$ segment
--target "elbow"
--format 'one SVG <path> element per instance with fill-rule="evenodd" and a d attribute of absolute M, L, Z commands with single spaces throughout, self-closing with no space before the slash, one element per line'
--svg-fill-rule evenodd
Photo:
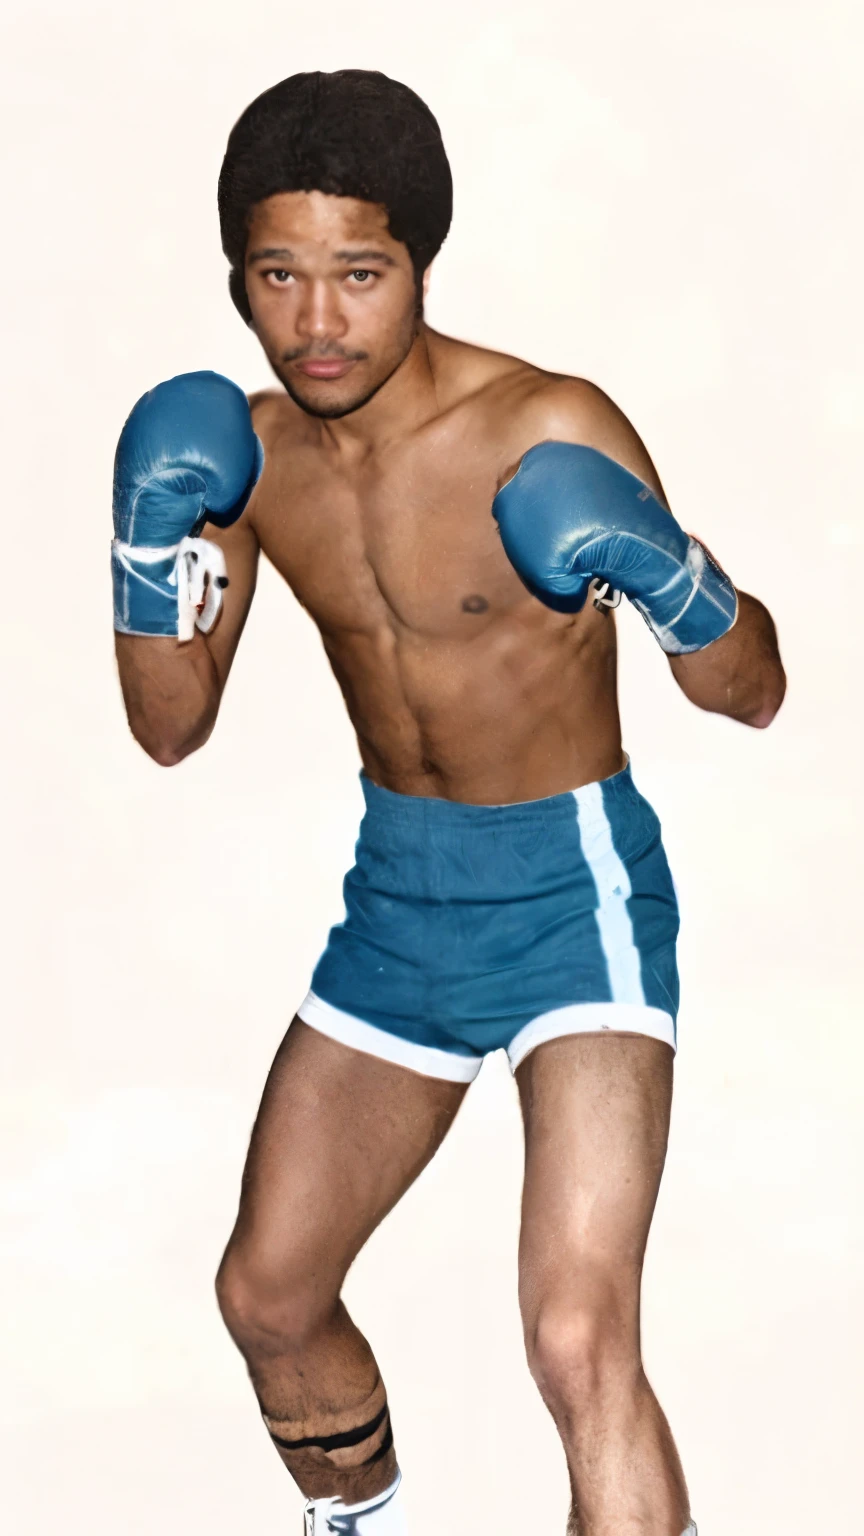
<path fill-rule="evenodd" d="M 771 686 L 765 688 L 758 707 L 742 717 L 742 722 L 757 730 L 764 730 L 772 723 L 781 708 L 786 692 L 786 679 L 785 674 L 781 673 Z"/>
<path fill-rule="evenodd" d="M 150 746 L 140 743 L 147 754 L 158 766 L 167 768 L 178 765 L 190 753 L 181 749 L 165 744 Z"/>
<path fill-rule="evenodd" d="M 140 677 L 136 674 L 124 681 L 123 692 L 128 728 L 137 745 L 159 767 L 174 767 L 206 743 L 214 727 L 219 705 L 219 694 L 214 682 L 205 687 L 198 678 L 163 679 L 158 675 L 152 680 L 148 673 Z"/>
<path fill-rule="evenodd" d="M 772 723 L 776 715 L 779 705 L 775 708 L 766 706 L 757 714 L 743 718 L 742 723 L 756 730 L 764 730 Z"/>
<path fill-rule="evenodd" d="M 178 765 L 205 743 L 209 732 L 199 740 L 189 739 L 183 741 L 167 736 L 152 736 L 143 732 L 139 733 L 133 729 L 132 734 L 137 743 L 151 760 L 159 767 L 168 768 Z"/>

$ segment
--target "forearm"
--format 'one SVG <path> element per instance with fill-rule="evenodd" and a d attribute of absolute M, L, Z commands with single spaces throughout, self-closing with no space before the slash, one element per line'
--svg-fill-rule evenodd
<path fill-rule="evenodd" d="M 763 728 L 770 724 L 780 707 L 785 693 L 786 679 L 779 653 L 775 626 L 769 612 L 758 600 L 740 591 L 738 617 L 732 629 L 703 649 L 689 654 L 669 656 L 670 666 L 677 683 L 690 701 L 705 711 L 720 713 L 757 728 Z"/>
<path fill-rule="evenodd" d="M 114 635 L 121 686 L 131 732 L 146 753 L 162 766 L 174 765 L 204 744 L 211 733 L 219 707 L 221 687 L 216 666 L 205 637 L 198 630 L 191 641 L 182 644 L 173 638 Z"/>

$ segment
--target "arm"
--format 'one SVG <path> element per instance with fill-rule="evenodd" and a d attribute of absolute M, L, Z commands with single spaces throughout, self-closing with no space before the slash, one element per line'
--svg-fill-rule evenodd
<path fill-rule="evenodd" d="M 756 598 L 738 590 L 738 614 L 731 630 L 704 648 L 687 655 L 671 655 L 667 658 L 674 678 L 688 700 L 703 710 L 718 713 L 757 728 L 768 727 L 782 704 L 787 682 L 780 657 L 775 625 L 767 608 Z M 631 423 L 604 393 L 589 386 L 592 437 L 585 439 L 622 464 L 652 488 L 664 506 L 668 506 L 657 472 L 645 447 Z"/>
<path fill-rule="evenodd" d="M 701 651 L 668 658 L 673 676 L 686 697 L 700 709 L 721 714 L 756 728 L 765 728 L 771 723 L 782 704 L 786 688 L 786 677 L 780 657 L 775 626 L 768 610 L 755 598 L 740 591 L 737 622 L 727 633 Z"/>
<path fill-rule="evenodd" d="M 203 535 L 223 549 L 230 583 L 224 592 L 221 615 L 214 629 L 206 636 L 196 628 L 191 640 L 184 643 L 175 638 L 115 633 L 115 645 L 121 685 L 130 731 L 146 753 L 162 766 L 173 766 L 206 743 L 215 723 L 220 701 L 254 594 L 257 575 L 259 545 L 248 512 L 235 525 L 223 530 L 207 524 Z"/>
<path fill-rule="evenodd" d="M 146 752 L 162 765 L 174 764 L 207 741 L 254 592 L 258 547 L 248 507 L 263 468 L 263 448 L 253 428 L 248 400 L 233 382 L 210 371 L 197 371 L 162 382 L 137 401 L 121 432 L 114 464 L 112 570 L 117 659 L 130 728 Z"/>
<path fill-rule="evenodd" d="M 584 380 L 562 379 L 545 386 L 536 399 L 524 428 L 540 449 L 524 476 L 522 497 L 535 531 L 548 508 L 554 525 L 544 547 L 523 553 L 524 511 L 516 505 L 517 526 L 511 557 L 531 590 L 551 605 L 577 611 L 584 601 L 587 578 L 591 573 L 608 579 L 635 602 L 668 655 L 672 673 L 685 695 L 697 706 L 760 728 L 769 725 L 783 701 L 786 683 L 772 617 L 758 599 L 737 591 L 704 547 L 687 537 L 672 517 L 659 478 L 643 443 L 626 417 L 603 392 Z M 698 561 L 706 560 L 707 603 L 689 605 L 684 625 L 665 630 L 662 620 L 679 606 L 678 580 L 669 579 L 676 562 L 686 598 L 688 545 Z M 580 449 L 570 448 L 574 463 L 554 458 L 555 444 L 582 445 L 583 461 L 576 458 Z M 654 543 L 665 551 L 661 562 L 643 562 L 643 552 Z M 561 501 L 564 516 L 556 521 L 555 500 Z M 514 481 L 514 503 L 521 495 Z M 531 476 L 538 482 L 532 498 Z M 656 596 L 646 596 L 653 584 Z"/>

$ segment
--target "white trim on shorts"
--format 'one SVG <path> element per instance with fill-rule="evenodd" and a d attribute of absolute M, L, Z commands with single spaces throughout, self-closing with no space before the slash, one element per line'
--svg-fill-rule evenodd
<path fill-rule="evenodd" d="M 450 1081 L 468 1083 L 477 1076 L 484 1057 L 458 1054 L 410 1041 L 372 1025 L 326 1002 L 310 990 L 297 1011 L 298 1018 L 320 1032 L 350 1047 L 428 1076 Z"/>
<path fill-rule="evenodd" d="M 507 1051 L 512 1072 L 538 1046 L 552 1040 L 580 1033 L 619 1032 L 641 1034 L 663 1041 L 676 1051 L 676 1031 L 672 1016 L 660 1008 L 642 1004 L 611 1002 L 599 1002 L 567 1005 L 539 1015 L 523 1027 L 512 1039 Z"/>
<path fill-rule="evenodd" d="M 463 1055 L 412 1042 L 368 1023 L 331 1005 L 310 990 L 297 1011 L 297 1016 L 313 1028 L 347 1046 L 425 1075 L 448 1081 L 469 1083 L 478 1075 L 484 1057 Z M 517 1032 L 506 1051 L 513 1073 L 535 1047 L 552 1040 L 580 1033 L 620 1032 L 641 1034 L 661 1040 L 676 1051 L 676 1032 L 672 1016 L 659 1008 L 635 1004 L 603 1002 L 566 1005 L 537 1016 Z"/>

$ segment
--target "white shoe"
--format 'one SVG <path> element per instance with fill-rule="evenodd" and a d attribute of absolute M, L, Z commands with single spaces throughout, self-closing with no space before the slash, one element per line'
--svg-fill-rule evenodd
<path fill-rule="evenodd" d="M 398 1471 L 394 1482 L 382 1493 L 364 1502 L 346 1506 L 339 1496 L 308 1501 L 305 1507 L 305 1536 L 407 1536 L 402 1501 L 396 1498 L 402 1475 Z"/>

